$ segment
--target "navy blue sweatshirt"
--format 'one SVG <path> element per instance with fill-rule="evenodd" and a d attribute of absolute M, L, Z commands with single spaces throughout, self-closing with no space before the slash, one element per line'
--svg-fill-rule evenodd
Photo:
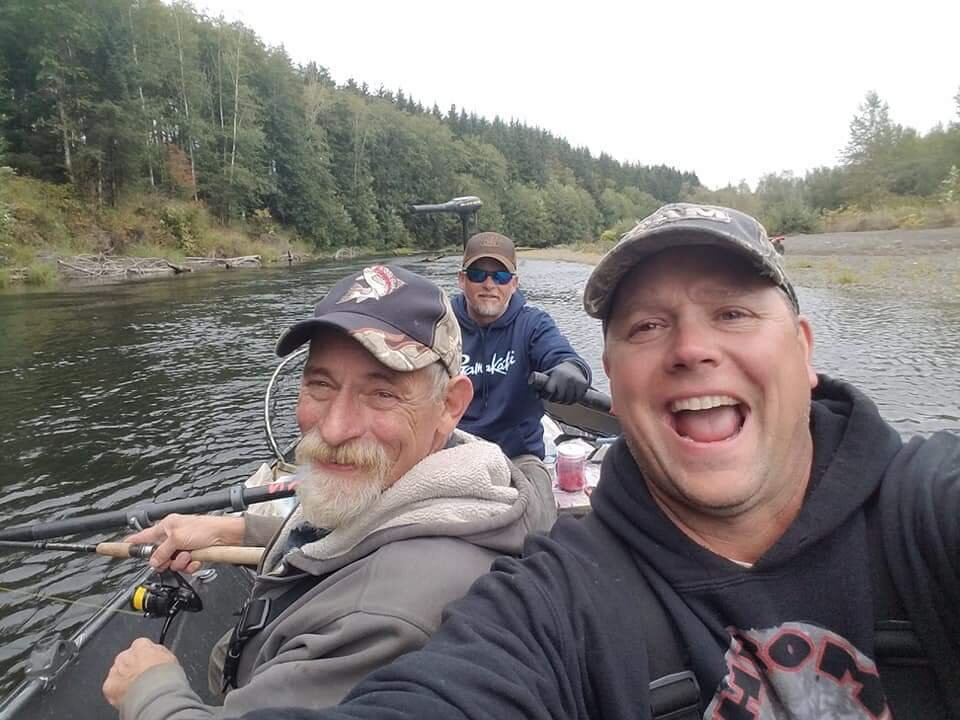
<path fill-rule="evenodd" d="M 911 698 L 933 712 L 917 713 L 892 705 L 899 717 L 943 717 L 960 709 L 960 571 L 960 438 L 946 433 L 904 444 L 868 399 L 848 385 L 822 377 L 810 415 L 815 449 L 810 483 L 802 509 L 783 537 L 750 568 L 742 567 L 696 544 L 667 519 L 652 499 L 622 439 L 609 450 L 593 500 L 595 517 L 604 532 L 576 520 L 561 518 L 549 537 L 531 536 L 523 559 L 499 559 L 465 598 L 449 606 L 445 622 L 427 645 L 369 676 L 340 706 L 319 714 L 291 710 L 250 714 L 249 719 L 471 718 L 587 719 L 650 718 L 647 634 L 636 612 L 636 586 L 646 582 L 656 593 L 685 644 L 701 690 L 703 718 L 889 718 L 888 687 L 880 679 L 873 659 L 874 629 L 870 538 L 866 516 L 879 509 L 890 571 L 899 586 L 913 591 L 902 596 L 905 605 L 927 610 L 911 614 L 926 650 L 936 649 L 938 685 L 911 689 L 914 695 L 933 691 L 937 698 Z"/>
<path fill-rule="evenodd" d="M 462 294 L 453 298 L 452 305 L 462 330 L 463 342 L 462 372 L 469 376 L 474 386 L 474 397 L 458 427 L 464 430 L 499 445 L 509 458 L 528 453 L 544 458 L 543 430 L 540 421 L 544 413 L 543 403 L 528 382 L 528 376 L 533 371 L 544 372 L 563 362 L 572 361 L 581 367 L 589 382 L 592 378 L 590 368 L 577 354 L 546 312 L 526 304 L 524 296 L 518 290 L 512 297 L 504 314 L 486 327 L 479 326 L 468 315 L 465 298 Z"/>

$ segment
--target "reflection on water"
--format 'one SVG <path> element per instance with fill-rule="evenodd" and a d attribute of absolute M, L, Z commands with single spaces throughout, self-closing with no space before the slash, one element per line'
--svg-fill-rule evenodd
<path fill-rule="evenodd" d="M 262 429 L 262 393 L 276 361 L 272 348 L 282 328 L 307 314 L 326 287 L 359 263 L 208 274 L 107 287 L 91 287 L 54 293 L 0 296 L 0 473 L 4 491 L 0 501 L 0 527 L 119 508 L 138 501 L 173 499 L 240 482 L 268 457 Z M 885 416 L 906 434 L 925 433 L 944 428 L 960 431 L 960 303 L 934 306 L 904 303 L 846 293 L 800 289 L 800 301 L 816 329 L 815 361 L 818 369 L 852 381 L 872 395 Z M 0 691 L 17 680 L 29 647 L 50 630 L 73 630 L 90 612 L 88 605 L 66 605 L 17 593 L 41 592 L 95 604 L 117 590 L 136 563 L 54 552 L 6 553 L 0 559 Z M 580 296 L 589 268 L 579 264 L 524 260 L 521 282 L 529 300 L 549 311 L 597 373 L 596 386 L 606 389 L 600 363 L 601 339 L 599 324 L 581 313 Z M 454 292 L 458 257 L 434 262 L 404 261 Z"/>

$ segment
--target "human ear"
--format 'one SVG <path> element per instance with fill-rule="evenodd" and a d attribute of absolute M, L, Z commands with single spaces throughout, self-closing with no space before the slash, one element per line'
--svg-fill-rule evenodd
<path fill-rule="evenodd" d="M 467 376 L 457 375 L 448 380 L 442 401 L 443 406 L 439 429 L 446 436 L 453 431 L 466 411 L 473 397 L 473 384 Z"/>
<path fill-rule="evenodd" d="M 807 369 L 808 379 L 811 389 L 815 388 L 819 382 L 817 374 L 812 363 L 812 356 L 814 343 L 814 339 L 812 327 L 809 321 L 806 317 L 800 316 L 797 321 L 798 329 L 798 336 L 805 353 L 805 362 Z"/>

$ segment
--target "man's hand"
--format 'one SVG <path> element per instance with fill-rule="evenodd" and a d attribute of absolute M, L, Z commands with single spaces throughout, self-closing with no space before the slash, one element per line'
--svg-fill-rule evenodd
<path fill-rule="evenodd" d="M 149 561 L 151 566 L 158 570 L 169 570 L 190 573 L 197 572 L 201 566 L 200 562 L 192 560 L 189 550 L 213 546 L 238 545 L 242 543 L 246 523 L 242 516 L 216 516 L 171 514 L 149 528 L 125 538 L 126 542 L 145 544 L 158 544 Z"/>
<path fill-rule="evenodd" d="M 168 649 L 145 638 L 137 638 L 128 649 L 122 652 L 116 657 L 102 688 L 104 696 L 109 703 L 118 709 L 131 684 L 145 671 L 152 667 L 167 663 L 176 663 L 177 659 Z"/>
<path fill-rule="evenodd" d="M 547 371 L 548 379 L 541 392 L 541 396 L 549 400 L 563 404 L 572 404 L 582 400 L 590 386 L 588 381 L 583 371 L 576 363 L 567 361 L 559 364 Z"/>

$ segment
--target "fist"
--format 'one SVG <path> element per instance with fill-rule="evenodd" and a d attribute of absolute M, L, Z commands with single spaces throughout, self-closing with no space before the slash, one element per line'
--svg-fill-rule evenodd
<path fill-rule="evenodd" d="M 102 688 L 104 696 L 112 706 L 119 707 L 131 684 L 144 672 L 152 667 L 167 663 L 176 663 L 177 659 L 168 649 L 145 638 L 137 638 L 128 649 L 122 652 L 116 657 Z"/>

